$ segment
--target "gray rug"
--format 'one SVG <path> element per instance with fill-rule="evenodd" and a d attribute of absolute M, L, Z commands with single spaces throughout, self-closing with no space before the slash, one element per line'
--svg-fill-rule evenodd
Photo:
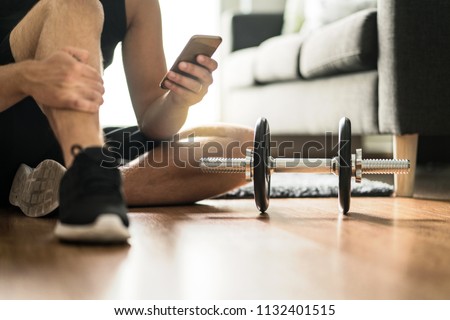
<path fill-rule="evenodd" d="M 338 191 L 338 177 L 333 175 L 292 174 L 276 174 L 272 175 L 271 186 L 271 198 L 295 198 L 318 197 L 337 197 Z M 393 192 L 393 186 L 383 182 L 363 179 L 362 183 L 358 184 L 352 181 L 352 196 L 390 196 Z M 253 198 L 253 181 L 243 187 L 233 190 L 219 197 L 221 198 Z"/>

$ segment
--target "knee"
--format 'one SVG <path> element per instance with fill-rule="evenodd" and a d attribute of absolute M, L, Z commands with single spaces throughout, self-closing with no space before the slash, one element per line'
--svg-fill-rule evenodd
<path fill-rule="evenodd" d="M 253 148 L 254 142 L 253 144 L 254 136 L 254 130 L 248 127 L 238 126 L 233 128 L 233 134 L 230 134 L 228 144 L 226 150 L 226 157 L 231 157 L 236 158 L 245 157 L 247 149 Z"/>
<path fill-rule="evenodd" d="M 246 150 L 250 148 L 253 148 L 254 144 L 254 131 L 252 128 L 246 127 L 241 127 L 240 132 L 240 138 L 242 146 L 241 151 L 242 156 L 246 156 Z"/>
<path fill-rule="evenodd" d="M 57 1 L 53 0 L 41 0 L 40 2 L 46 7 L 46 11 L 49 16 L 62 19 L 67 23 L 74 22 L 78 25 L 79 24 L 90 27 L 93 31 L 102 32 L 104 20 L 104 11 L 101 2 L 97 0 L 61 0 Z"/>
<path fill-rule="evenodd" d="M 243 140 L 244 144 L 245 142 L 249 142 L 253 143 L 254 135 L 254 131 L 252 128 L 248 127 L 240 127 L 239 130 L 239 136 L 242 142 Z"/>

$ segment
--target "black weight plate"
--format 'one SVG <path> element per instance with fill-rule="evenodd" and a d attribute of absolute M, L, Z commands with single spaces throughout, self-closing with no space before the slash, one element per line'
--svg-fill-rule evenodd
<path fill-rule="evenodd" d="M 262 214 L 268 209 L 270 196 L 270 182 L 271 180 L 270 171 L 268 167 L 270 154 L 270 128 L 267 119 L 263 118 L 259 118 L 256 124 L 255 129 L 254 140 L 253 171 L 254 193 L 256 205 Z"/>
<path fill-rule="evenodd" d="M 348 213 L 350 208 L 351 188 L 352 165 L 351 152 L 351 121 L 347 118 L 342 118 L 339 123 L 339 150 L 338 154 L 339 162 L 339 188 L 338 192 L 339 204 L 339 210 L 344 214 Z"/>

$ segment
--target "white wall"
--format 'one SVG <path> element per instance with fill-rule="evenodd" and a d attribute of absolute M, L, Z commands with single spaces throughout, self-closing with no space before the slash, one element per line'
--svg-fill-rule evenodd
<path fill-rule="evenodd" d="M 284 8 L 285 0 L 221 0 L 221 7 L 222 11 L 232 10 L 236 11 L 239 10 L 247 13 L 252 12 L 271 12 L 282 11 Z"/>
<path fill-rule="evenodd" d="M 241 0 L 242 4 L 242 5 L 246 5 L 251 8 L 251 11 L 256 12 L 271 12 L 282 11 L 286 2 L 283 0 Z"/>
<path fill-rule="evenodd" d="M 182 49 L 189 38 L 194 34 L 218 34 L 220 25 L 220 4 L 218 1 L 204 0 L 160 0 L 163 23 L 163 34 L 167 65 L 170 67 L 178 54 Z M 120 125 L 134 125 L 136 122 L 129 97 L 127 86 L 123 70 L 122 63 L 121 49 L 120 46 L 116 49 L 114 63 L 106 70 L 104 79 L 106 91 L 104 98 L 105 102 L 101 108 L 100 117 L 102 126 Z M 220 111 L 219 106 L 219 101 L 218 84 L 214 84 L 210 89 L 208 94 L 201 103 L 191 108 L 186 127 L 218 120 Z"/>
<path fill-rule="evenodd" d="M 221 12 L 227 11 L 230 10 L 238 10 L 239 8 L 239 1 L 241 0 L 220 0 Z"/>

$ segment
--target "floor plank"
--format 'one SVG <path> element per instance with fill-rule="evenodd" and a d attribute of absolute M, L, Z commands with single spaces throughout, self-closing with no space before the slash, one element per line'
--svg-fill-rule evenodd
<path fill-rule="evenodd" d="M 272 199 L 269 215 L 258 216 L 252 200 L 208 200 L 193 206 L 142 208 L 133 209 L 130 214 L 132 240 L 126 245 L 117 247 L 68 245 L 57 242 L 52 233 L 56 218 L 38 219 L 26 218 L 14 209 L 0 211 L 0 299 L 256 299 L 450 299 L 450 201 L 391 198 L 353 198 L 350 216 L 344 217 L 337 215 L 337 199 Z"/>

